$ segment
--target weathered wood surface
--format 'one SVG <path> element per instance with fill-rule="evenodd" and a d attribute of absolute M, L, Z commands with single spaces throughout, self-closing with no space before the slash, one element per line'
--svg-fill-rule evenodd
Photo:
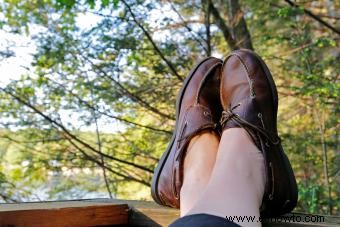
<path fill-rule="evenodd" d="M 27 226 L 105 226 L 111 225 L 130 226 L 167 226 L 180 216 L 178 210 L 160 206 L 152 202 L 144 201 L 121 200 L 105 199 L 95 199 L 93 200 L 59 201 L 55 202 L 23 203 L 13 204 L 0 204 L 0 226 L 14 227 Z M 291 227 L 295 226 L 299 227 L 332 226 L 340 226 L 340 217 L 323 216 L 326 222 L 279 222 L 263 223 L 263 227 Z M 294 215 L 299 217 L 303 220 L 307 214 L 297 213 L 285 215 L 287 217 Z"/>
<path fill-rule="evenodd" d="M 31 226 L 51 227 L 62 226 L 92 226 L 115 225 L 128 224 L 129 208 L 126 203 L 96 203 L 85 201 L 74 201 L 72 202 L 53 202 L 31 203 L 9 204 L 0 204 L 0 226 L 2 227 L 6 226 L 10 227 Z"/>

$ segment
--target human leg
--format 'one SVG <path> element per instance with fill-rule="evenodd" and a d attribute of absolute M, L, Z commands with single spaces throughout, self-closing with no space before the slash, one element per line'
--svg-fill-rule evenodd
<path fill-rule="evenodd" d="M 184 193 L 194 199 L 198 192 L 187 193 L 186 186 L 182 187 L 183 183 L 183 178 L 186 174 L 188 179 L 192 178 L 192 171 L 185 171 L 185 163 L 184 158 L 187 157 L 186 163 L 191 162 L 194 164 L 192 168 L 197 169 L 197 174 L 209 175 L 210 171 L 203 172 L 205 167 L 211 168 L 215 158 L 219 135 L 216 127 L 221 115 L 222 109 L 219 98 L 220 72 L 222 61 L 215 58 L 211 57 L 203 60 L 190 72 L 184 82 L 177 98 L 176 107 L 176 125 L 174 133 L 170 142 L 159 162 L 153 176 L 151 188 L 151 194 L 154 200 L 159 204 L 177 208 L 180 208 L 182 189 L 184 189 Z M 210 141 L 210 145 L 214 144 L 215 148 L 211 149 L 205 145 L 201 147 L 202 144 L 198 141 L 207 141 L 207 137 Z M 184 199 L 184 207 L 190 207 L 192 203 L 188 200 Z M 207 177 L 202 177 L 201 182 L 196 178 L 198 186 L 205 182 Z M 188 155 L 188 151 L 190 147 L 195 146 L 195 151 Z M 201 161 L 201 156 L 208 160 L 207 166 Z M 198 140 L 196 136 L 205 134 Z M 199 157 L 193 159 L 194 155 Z M 205 132 L 210 132 L 210 136 Z"/>
<path fill-rule="evenodd" d="M 181 199 L 180 202 L 180 208 L 181 216 L 187 213 L 201 196 L 210 178 L 211 173 L 214 166 L 218 147 L 219 143 L 219 136 L 214 132 L 205 132 L 192 138 L 188 146 L 185 158 L 184 160 L 183 183 L 180 194 Z"/>
<path fill-rule="evenodd" d="M 260 210 L 265 183 L 263 155 L 253 143 L 244 129 L 236 128 L 224 131 L 220 143 L 214 168 L 213 169 L 210 180 L 201 197 L 186 215 L 204 213 L 226 218 L 236 216 L 241 218 L 245 217 L 244 221 L 235 219 L 233 221 L 241 225 L 252 226 L 260 226 L 259 220 Z"/>

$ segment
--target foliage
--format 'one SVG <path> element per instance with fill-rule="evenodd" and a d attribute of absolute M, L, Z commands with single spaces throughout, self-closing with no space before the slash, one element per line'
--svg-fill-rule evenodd
<path fill-rule="evenodd" d="M 315 7 L 316 1 L 302 2 L 295 7 L 276 0 L 266 1 L 245 0 L 191 1 L 87 0 L 79 1 L 59 0 L 29 1 L 3 0 L 0 4 L 2 29 L 9 32 L 30 34 L 33 25 L 38 28 L 33 37 L 37 47 L 32 64 L 32 71 L 20 79 L 0 88 L 0 112 L 2 128 L 0 132 L 0 187 L 3 192 L 0 196 L 4 201 L 33 200 L 36 187 L 46 191 L 48 199 L 62 199 L 89 196 L 91 192 L 125 198 L 150 199 L 148 192 L 153 169 L 169 140 L 174 123 L 174 106 L 176 95 L 185 76 L 198 59 L 210 55 L 222 56 L 234 48 L 253 47 L 268 63 L 274 75 L 280 94 L 279 129 L 287 152 L 293 164 L 300 188 L 299 211 L 339 214 L 339 199 L 338 177 L 339 173 L 339 158 L 337 152 L 337 101 L 339 96 L 338 71 L 339 54 L 336 48 L 339 33 L 329 29 L 306 13 L 304 9 L 312 9 L 320 20 L 337 25 L 338 21 L 332 17 L 337 6 L 322 1 Z M 94 20 L 86 26 L 79 26 L 79 18 Z"/>

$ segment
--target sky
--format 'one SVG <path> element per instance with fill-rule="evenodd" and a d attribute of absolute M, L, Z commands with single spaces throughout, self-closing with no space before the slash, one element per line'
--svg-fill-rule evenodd
<path fill-rule="evenodd" d="M 0 52 L 8 49 L 14 52 L 14 56 L 0 60 L 0 87 L 4 87 L 12 80 L 19 79 L 21 75 L 25 74 L 34 75 L 34 70 L 31 65 L 33 59 L 33 55 L 36 51 L 36 46 L 32 37 L 43 30 L 36 25 L 30 25 L 30 34 L 13 34 L 0 29 Z M 94 13 L 88 12 L 79 14 L 76 21 L 77 25 L 82 29 L 87 29 L 96 25 L 102 18 Z M 176 20 L 178 16 L 175 12 L 173 12 L 170 7 L 159 10 L 153 10 L 150 12 L 150 21 L 155 21 L 151 26 L 156 27 L 162 26 L 159 23 L 159 18 L 161 18 L 165 15 Z M 100 131 L 108 133 L 112 133 L 117 131 L 124 130 L 125 126 L 119 122 L 109 122 L 99 121 L 98 124 Z M 76 113 L 71 114 L 64 110 L 59 113 L 64 124 L 70 123 L 80 128 L 81 123 L 77 119 L 78 117 Z M 157 33 L 153 38 L 155 41 L 164 39 L 169 34 L 166 32 L 162 33 Z M 90 126 L 81 126 L 81 129 L 85 131 L 96 131 L 96 127 L 94 124 Z"/>
<path fill-rule="evenodd" d="M 30 63 L 32 60 L 32 55 L 35 50 L 35 46 L 30 37 L 24 35 L 14 34 L 9 33 L 2 30 L 0 30 L 0 51 L 6 50 L 8 48 L 16 54 L 12 57 L 11 57 L 0 60 L 0 86 L 3 87 L 11 80 L 18 79 L 23 74 L 28 73 L 27 68 L 30 68 Z M 15 46 L 13 47 L 7 47 L 9 46 Z"/>
<path fill-rule="evenodd" d="M 34 70 L 31 65 L 33 59 L 32 55 L 36 52 L 36 46 L 32 37 L 43 30 L 36 25 L 32 25 L 30 28 L 30 35 L 22 34 L 16 34 L 5 32 L 4 30 L 0 30 L 0 51 L 2 51 L 9 47 L 14 53 L 14 56 L 6 59 L 0 59 L 0 87 L 4 87 L 12 80 L 19 79 L 21 75 L 26 74 L 34 75 Z M 178 16 L 169 6 L 158 10 L 152 10 L 149 15 L 150 16 L 151 26 L 155 28 L 162 26 L 159 19 L 165 16 L 177 20 Z M 87 29 L 96 25 L 102 18 L 95 14 L 88 12 L 78 15 L 76 23 L 82 29 Z M 98 122 L 100 131 L 105 132 L 115 132 L 118 130 L 123 130 L 124 126 L 119 122 Z M 73 125 L 80 126 L 80 122 L 77 121 L 78 116 L 73 113 L 71 114 L 66 111 L 61 111 L 60 113 L 62 120 L 65 124 L 70 123 Z M 153 39 L 157 41 L 164 39 L 169 35 L 167 31 L 161 33 L 159 32 L 154 35 Z M 88 131 L 95 131 L 95 125 L 89 126 L 82 126 L 82 130 Z"/>
<path fill-rule="evenodd" d="M 32 60 L 32 55 L 35 51 L 36 47 L 32 37 L 42 29 L 35 25 L 30 25 L 30 35 L 22 34 L 15 34 L 6 32 L 0 29 L 0 51 L 4 50 L 9 46 L 14 46 L 9 49 L 15 52 L 15 56 L 7 59 L 1 60 L 0 58 L 0 86 L 2 87 L 6 85 L 10 80 L 14 79 L 18 79 L 22 74 L 29 73 L 28 69 L 31 68 L 30 64 Z M 153 27 L 161 27 L 159 19 L 165 16 L 177 20 L 179 16 L 173 11 L 172 11 L 170 5 L 159 10 L 152 10 L 150 13 L 150 21 L 155 22 L 150 24 Z M 88 12 L 89 13 L 83 13 L 78 15 L 77 20 L 77 24 L 81 29 L 85 29 L 90 28 L 94 26 L 100 21 L 101 17 L 92 13 Z M 153 38 L 155 40 L 161 40 L 171 33 L 165 31 L 156 33 Z"/>
<path fill-rule="evenodd" d="M 22 74 L 29 73 L 28 69 L 32 68 L 30 64 L 33 60 L 32 55 L 36 50 L 36 46 L 32 38 L 35 35 L 42 29 L 35 25 L 30 25 L 30 35 L 22 34 L 16 34 L 10 33 L 0 29 L 0 51 L 6 50 L 8 48 L 16 54 L 9 58 L 0 60 L 0 86 L 2 87 L 12 80 L 18 79 Z M 89 13 L 84 14 L 79 14 L 77 19 L 77 23 L 79 27 L 85 29 L 94 26 L 98 22 L 100 18 L 96 15 Z"/>
<path fill-rule="evenodd" d="M 7 32 L 0 30 L 0 52 L 8 49 L 14 52 L 14 56 L 8 58 L 0 59 L 0 87 L 4 87 L 12 80 L 19 79 L 21 75 L 26 74 L 34 75 L 34 70 L 31 65 L 33 59 L 33 55 L 36 50 L 36 46 L 32 37 L 42 30 L 36 26 L 30 26 L 30 35 L 22 34 L 15 34 Z M 77 19 L 77 23 L 80 28 L 86 28 L 94 26 L 98 22 L 100 18 L 94 14 L 89 13 L 85 14 L 80 14 Z M 112 122 L 108 123 L 103 121 L 99 121 L 98 124 L 100 131 L 107 133 L 112 133 L 124 129 L 124 125 L 118 122 Z M 61 111 L 60 113 L 62 121 L 66 124 L 71 123 L 76 126 L 80 126 L 81 122 L 77 120 L 78 116 L 74 113 L 70 114 L 69 112 L 65 111 Z M 81 126 L 83 131 L 95 131 L 96 129 L 94 124 L 89 126 Z"/>

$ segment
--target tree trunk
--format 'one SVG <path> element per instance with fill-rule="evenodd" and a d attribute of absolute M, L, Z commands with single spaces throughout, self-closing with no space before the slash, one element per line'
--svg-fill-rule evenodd
<path fill-rule="evenodd" d="M 211 51 L 212 53 L 211 46 L 211 40 L 210 25 L 211 5 L 211 0 L 202 0 L 202 4 L 204 16 L 205 27 L 206 33 L 206 50 L 207 56 L 211 56 Z"/>
<path fill-rule="evenodd" d="M 331 189 L 329 177 L 328 161 L 327 148 L 325 136 L 325 123 L 324 114 L 322 111 L 318 117 L 318 113 L 317 116 L 317 117 L 319 121 L 319 130 L 321 139 L 322 151 L 323 167 L 324 181 L 327 193 L 328 201 L 328 214 L 332 214 L 332 206 Z"/>
<path fill-rule="evenodd" d="M 253 50 L 253 44 L 252 46 L 251 36 L 247 27 L 247 26 L 246 22 L 244 18 L 244 14 L 242 11 L 239 3 L 238 0 L 226 0 L 228 7 L 228 15 L 229 25 L 232 37 L 236 41 L 236 45 L 240 48 L 245 48 Z"/>
<path fill-rule="evenodd" d="M 214 18 L 216 24 L 222 32 L 225 40 L 228 44 L 231 50 L 243 48 L 249 49 L 253 50 L 252 42 L 251 41 L 251 37 L 244 18 L 244 15 L 240 7 L 238 0 L 222 0 L 222 1 L 217 9 L 215 5 L 210 2 L 211 13 Z M 227 12 L 225 17 L 228 18 L 229 24 L 226 23 L 226 19 L 222 15 L 224 14 L 222 8 L 227 6 Z"/>

